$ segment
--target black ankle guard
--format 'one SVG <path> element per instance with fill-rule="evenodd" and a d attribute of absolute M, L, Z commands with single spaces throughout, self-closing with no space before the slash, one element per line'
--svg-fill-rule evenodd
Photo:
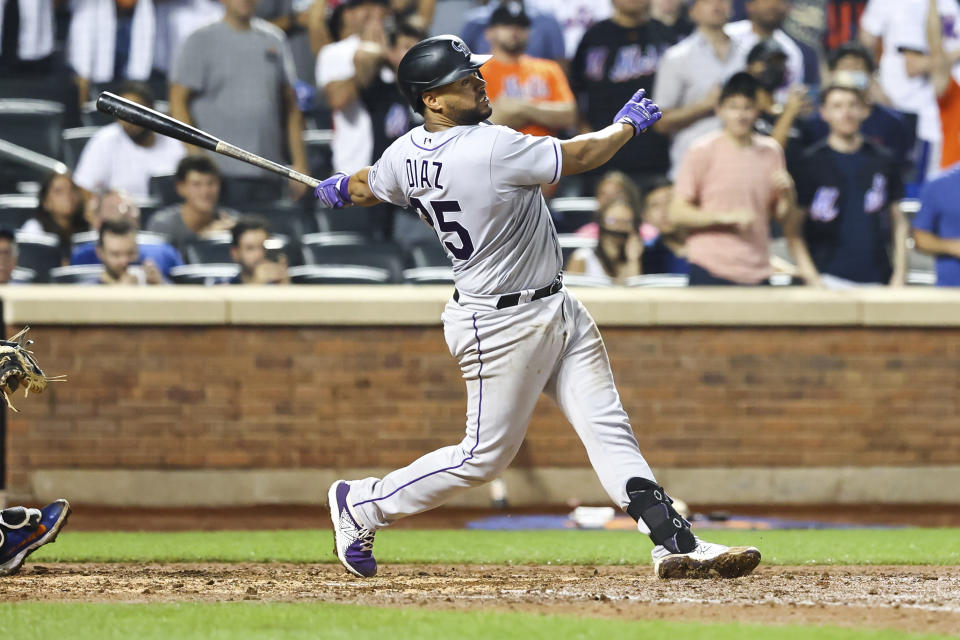
<path fill-rule="evenodd" d="M 626 487 L 630 503 L 625 511 L 636 521 L 642 520 L 650 531 L 649 536 L 655 545 L 662 545 L 674 553 L 690 553 L 696 548 L 696 540 L 690 529 L 690 525 L 672 506 L 672 501 L 663 488 L 649 480 L 641 478 L 631 478 L 627 483 Z"/>

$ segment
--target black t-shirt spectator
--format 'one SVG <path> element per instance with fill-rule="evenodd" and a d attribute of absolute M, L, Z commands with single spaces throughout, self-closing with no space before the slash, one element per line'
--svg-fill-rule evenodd
<path fill-rule="evenodd" d="M 912 167 L 913 161 L 910 155 L 916 140 L 915 131 L 915 123 L 909 123 L 904 115 L 894 109 L 881 105 L 872 105 L 870 114 L 861 126 L 861 132 L 864 137 L 875 144 L 886 148 L 899 162 L 902 172 Z M 829 127 L 818 114 L 811 121 L 811 127 L 817 141 L 824 138 L 829 134 Z"/>
<path fill-rule="evenodd" d="M 860 283 L 886 284 L 893 274 L 889 246 L 891 238 L 890 205 L 902 197 L 902 185 L 899 172 L 893 158 L 885 149 L 866 140 L 856 153 L 840 153 L 832 149 L 825 140 L 811 147 L 802 155 L 800 164 L 794 174 L 797 186 L 799 204 L 809 210 L 805 226 L 805 237 L 812 259 L 820 272 Z"/>
<path fill-rule="evenodd" d="M 675 43 L 676 33 L 669 27 L 653 19 L 637 27 L 625 28 L 610 20 L 598 22 L 586 31 L 571 64 L 571 87 L 578 99 L 581 113 L 592 129 L 599 130 L 609 125 L 619 108 L 640 88 L 646 89 L 648 97 L 655 101 L 657 96 L 651 95 L 655 73 L 664 51 Z M 665 174 L 669 168 L 668 138 L 649 129 L 620 150 L 606 166 L 607 170 L 617 169 L 629 174 L 652 173 Z"/>
<path fill-rule="evenodd" d="M 374 141 L 372 158 L 379 158 L 389 145 L 416 125 L 420 118 L 411 110 L 394 80 L 387 83 L 379 72 L 370 84 L 361 90 L 360 97 L 371 118 Z"/>

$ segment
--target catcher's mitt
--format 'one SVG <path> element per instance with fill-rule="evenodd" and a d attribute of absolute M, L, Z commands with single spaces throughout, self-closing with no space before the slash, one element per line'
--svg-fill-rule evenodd
<path fill-rule="evenodd" d="M 47 377 L 37 363 L 32 352 L 27 348 L 34 343 L 25 337 L 30 327 L 26 327 L 8 340 L 0 340 L 0 391 L 6 404 L 13 410 L 17 411 L 10 402 L 8 393 L 12 393 L 22 386 L 25 390 L 25 398 L 30 392 L 39 393 L 43 392 L 50 381 L 63 380 L 63 376 Z"/>

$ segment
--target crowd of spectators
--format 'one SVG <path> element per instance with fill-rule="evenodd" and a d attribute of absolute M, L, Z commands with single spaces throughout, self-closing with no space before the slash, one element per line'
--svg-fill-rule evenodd
<path fill-rule="evenodd" d="M 659 273 L 672 283 L 751 286 L 785 282 L 835 289 L 917 283 L 960 286 L 960 136 L 960 3 L 954 0 L 483 0 L 281 0 L 0 0 L 0 102 L 37 98 L 60 104 L 59 126 L 95 125 L 67 173 L 61 167 L 33 180 L 5 180 L 3 166 L 18 162 L 15 151 L 0 156 L 2 191 L 35 195 L 35 210 L 15 218 L 0 200 L 0 282 L 44 281 L 116 284 L 448 281 L 440 245 L 416 216 L 383 205 L 362 211 L 334 212 L 317 209 L 304 184 L 280 180 L 248 164 L 208 154 L 129 123 L 96 121 L 89 102 L 104 88 L 207 131 L 240 147 L 308 174 L 357 170 L 372 163 L 389 144 L 423 120 L 407 106 L 396 85 L 396 66 L 412 45 L 433 33 L 456 31 L 473 51 L 494 56 L 481 70 L 494 108 L 492 121 L 531 135 L 564 137 L 605 127 L 616 109 L 641 87 L 661 107 L 663 118 L 598 171 L 544 187 L 561 234 L 569 280 L 594 285 L 644 284 Z M 0 140 L 16 128 L 0 104 Z"/>

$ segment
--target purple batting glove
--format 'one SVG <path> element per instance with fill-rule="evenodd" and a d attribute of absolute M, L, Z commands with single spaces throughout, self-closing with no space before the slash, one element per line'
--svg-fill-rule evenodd
<path fill-rule="evenodd" d="M 352 204 L 348 188 L 350 178 L 346 173 L 339 172 L 322 181 L 316 188 L 315 193 L 316 196 L 326 208 L 341 208 L 348 204 Z"/>
<path fill-rule="evenodd" d="M 639 89 L 616 115 L 613 123 L 629 123 L 634 129 L 634 136 L 652 125 L 662 117 L 659 107 L 652 101 L 644 97 L 645 89 Z"/>

